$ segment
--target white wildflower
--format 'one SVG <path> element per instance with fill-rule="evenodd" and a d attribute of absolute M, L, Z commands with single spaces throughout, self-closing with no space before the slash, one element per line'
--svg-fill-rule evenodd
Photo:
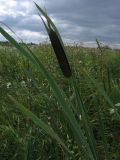
<path fill-rule="evenodd" d="M 118 104 L 115 104 L 115 107 L 120 107 L 120 103 L 116 103 Z"/>
<path fill-rule="evenodd" d="M 113 108 L 110 109 L 110 114 L 114 114 L 115 113 L 115 109 Z"/>
<path fill-rule="evenodd" d="M 79 63 L 80 64 L 84 63 L 80 60 Z"/>
<path fill-rule="evenodd" d="M 31 78 L 27 78 L 27 81 L 30 82 L 33 80 Z"/>
<path fill-rule="evenodd" d="M 80 113 L 79 118 L 81 121 L 82 119 L 82 117 Z"/>
<path fill-rule="evenodd" d="M 51 124 L 49 121 L 48 123 L 49 127 Z"/>
<path fill-rule="evenodd" d="M 11 82 L 8 82 L 6 85 L 7 88 L 10 88 L 11 86 Z"/>
<path fill-rule="evenodd" d="M 43 83 L 42 82 L 43 86 L 47 85 L 44 83 Z"/>
<path fill-rule="evenodd" d="M 67 133 L 67 139 L 69 139 L 69 135 Z"/>
<path fill-rule="evenodd" d="M 50 119 L 51 121 L 51 117 L 47 117 L 49 121 Z"/>
<path fill-rule="evenodd" d="M 24 87 L 26 87 L 26 83 L 23 79 L 23 81 L 21 81 L 21 85 Z"/>

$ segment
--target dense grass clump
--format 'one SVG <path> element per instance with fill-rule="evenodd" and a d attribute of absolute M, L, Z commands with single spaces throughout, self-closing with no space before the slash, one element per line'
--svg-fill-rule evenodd
<path fill-rule="evenodd" d="M 106 47 L 102 48 L 97 39 L 98 49 L 92 49 L 82 48 L 78 46 L 70 47 L 71 46 L 65 47 L 61 37 L 55 25 L 45 11 L 35 3 L 35 5 L 43 17 L 41 17 L 51 42 L 52 49 L 50 45 L 36 45 L 32 48 L 30 45 L 29 47 L 24 43 L 19 43 L 0 26 L 0 32 L 15 48 L 8 44 L 0 47 L 0 74 L 1 103 L 0 116 L 0 138 L 1 142 L 0 147 L 1 153 L 0 158 L 4 160 L 8 159 L 43 160 L 49 159 L 78 160 L 101 160 L 103 159 L 108 160 L 119 159 L 120 157 L 118 149 L 120 146 L 119 141 L 115 141 L 119 139 L 120 105 L 120 65 L 119 61 L 120 57 L 119 51 L 112 50 Z M 51 54 L 54 50 L 55 55 Z"/>
<path fill-rule="evenodd" d="M 29 151 L 30 153 L 31 159 L 66 159 L 72 157 L 66 153 L 56 142 L 51 140 L 41 129 L 32 123 L 32 121 L 22 115 L 14 106 L 12 102 L 8 99 L 7 94 L 14 96 L 17 99 L 36 115 L 46 122 L 50 126 L 54 129 L 57 134 L 63 139 L 67 147 L 72 151 L 73 159 L 79 159 L 81 155 L 80 149 L 75 140 L 73 134 L 69 125 L 66 121 L 66 119 L 63 115 L 62 110 L 58 101 L 54 95 L 52 90 L 46 79 L 38 72 L 34 66 L 30 65 L 29 61 L 18 54 L 17 50 L 12 47 L 2 47 L 0 50 L 0 111 L 0 156 L 2 160 L 11 159 L 25 159 Z M 96 79 L 105 90 L 114 103 L 117 110 L 119 110 L 119 100 L 120 94 L 119 89 L 120 85 L 120 66 L 119 61 L 120 55 L 120 51 L 110 50 L 105 50 L 101 55 L 99 49 L 92 49 L 82 48 L 78 46 L 74 47 L 67 46 L 67 48 L 70 64 L 73 64 L 73 69 L 76 74 L 77 89 L 81 91 L 81 96 L 87 112 L 89 116 L 89 120 L 92 126 L 97 144 L 97 149 L 101 159 L 104 159 L 104 152 L 99 120 L 99 116 L 101 115 L 103 123 L 109 152 L 111 159 L 120 159 L 119 151 L 120 145 L 118 140 L 120 135 L 119 128 L 119 119 L 116 118 L 115 112 L 98 92 L 87 78 L 83 68 L 86 68 L 90 74 Z M 75 105 L 76 103 L 75 96 L 69 81 L 63 77 L 59 68 L 51 47 L 50 45 L 42 45 L 40 46 L 35 46 L 32 50 L 35 54 L 43 63 L 57 82 L 59 86 L 61 86 L 67 95 L 69 99 L 74 104 L 76 111 L 75 113 L 82 128 L 83 123 L 80 115 L 78 115 L 80 109 Z M 99 108 L 100 112 L 97 112 Z"/>

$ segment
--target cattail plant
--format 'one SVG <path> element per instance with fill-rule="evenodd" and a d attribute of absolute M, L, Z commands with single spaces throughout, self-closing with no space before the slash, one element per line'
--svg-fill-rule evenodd
<path fill-rule="evenodd" d="M 45 14 L 44 13 L 44 18 L 46 18 L 47 23 L 45 23 L 44 19 L 40 16 L 43 22 L 45 27 L 50 39 L 52 46 L 58 61 L 60 67 L 62 71 L 64 76 L 68 78 L 72 75 L 71 69 L 69 63 L 67 59 L 66 52 L 64 45 L 57 29 L 51 19 Z M 38 8 L 37 4 L 36 5 Z M 40 7 L 39 9 L 41 9 Z"/>
<path fill-rule="evenodd" d="M 49 31 L 49 35 L 51 42 L 53 48 L 57 58 L 58 62 L 63 73 L 65 77 L 70 77 L 72 73 L 71 72 L 70 66 L 64 51 L 59 39 L 55 31 L 51 29 Z"/>
<path fill-rule="evenodd" d="M 71 102 L 67 95 L 66 94 L 61 87 L 59 87 L 55 80 L 51 75 L 46 69 L 45 67 L 29 48 L 25 48 L 22 46 L 11 36 L 1 27 L 0 28 L 0 33 L 14 46 L 19 50 L 20 54 L 26 57 L 37 69 L 39 71 L 42 73 L 48 82 L 53 91 L 53 92 L 59 103 L 59 105 L 62 109 L 63 115 L 65 119 L 69 125 L 73 136 L 76 142 L 80 149 L 81 155 L 84 155 L 84 159 L 87 160 L 99 160 L 99 157 L 96 145 L 96 140 L 94 136 L 88 114 L 87 113 L 86 108 L 82 99 L 79 89 L 77 88 L 75 76 L 74 77 L 67 59 L 66 52 L 63 42 L 59 33 L 56 27 L 45 11 L 41 8 L 35 3 L 36 6 L 42 15 L 41 18 L 43 22 L 50 39 L 52 46 L 58 61 L 60 67 L 65 77 L 69 78 L 70 81 L 69 81 L 72 85 L 73 93 L 74 91 L 75 104 Z M 48 125 L 40 118 L 39 118 L 22 104 L 17 101 L 16 101 L 14 97 L 10 95 L 8 95 L 9 98 L 17 107 L 24 115 L 33 121 L 35 125 L 42 129 L 46 133 L 59 144 L 71 155 L 71 152 L 68 147 L 59 135 L 54 131 L 54 127 L 52 128 Z M 87 70 L 83 70 L 87 76 L 87 79 L 96 87 L 98 91 L 112 107 L 114 107 L 112 102 L 110 98 L 108 97 L 106 93 L 100 86 L 94 78 L 85 71 Z M 80 115 L 83 123 L 83 127 L 81 127 L 80 121 L 77 119 L 75 114 Z M 108 148 L 107 150 L 105 147 L 106 159 L 107 160 L 109 160 Z M 77 105 L 78 110 L 74 110 Z M 103 140 L 105 139 L 104 137 L 104 133 L 102 132 L 103 136 Z M 75 159 L 74 155 L 73 154 L 73 159 Z M 105 146 L 105 142 L 103 145 Z"/>

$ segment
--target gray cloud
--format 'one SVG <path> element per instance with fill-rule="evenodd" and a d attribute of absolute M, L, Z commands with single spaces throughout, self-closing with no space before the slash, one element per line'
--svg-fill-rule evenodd
<path fill-rule="evenodd" d="M 51 1 L 46 0 L 41 2 L 38 0 L 36 0 L 37 3 L 43 7 L 45 7 L 49 15 L 54 19 L 55 23 L 59 29 L 64 41 L 71 42 L 79 42 L 84 41 L 82 42 L 91 41 L 95 41 L 96 38 L 98 38 L 102 41 L 114 43 L 120 43 L 120 13 L 119 15 L 120 7 L 120 0 L 85 0 L 60 0 L 62 1 L 50 0 Z M 32 2 L 33 1 L 25 0 L 20 0 L 22 1 L 17 0 L 13 5 L 9 6 L 8 5 L 3 3 L 2 5 L 10 10 L 8 15 L 3 9 L 0 13 L 0 20 L 4 22 L 12 28 L 17 31 L 23 32 L 22 31 L 22 30 L 27 33 L 37 33 L 33 35 L 41 34 L 43 38 L 40 40 L 43 40 L 46 34 L 44 27 L 42 23 L 37 15 L 38 11 L 37 10 Z M 36 41 L 40 41 L 39 36 L 35 38 L 32 35 L 31 40 L 32 42 L 33 38 Z M 26 34 L 22 34 L 26 36 L 26 40 L 27 38 Z M 13 3 L 14 0 L 12 0 Z M 6 0 L 1 0 L 4 1 Z"/>

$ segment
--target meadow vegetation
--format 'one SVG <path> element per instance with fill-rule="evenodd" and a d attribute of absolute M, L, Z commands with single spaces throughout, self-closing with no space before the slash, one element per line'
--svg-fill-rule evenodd
<path fill-rule="evenodd" d="M 52 46 L 48 44 L 29 46 L 29 47 L 25 44 L 20 44 L 1 27 L 0 28 L 1 34 L 13 45 L 1 45 L 0 50 L 0 143 L 0 159 L 5 160 L 116 160 L 120 159 L 120 155 L 119 151 L 120 145 L 119 139 L 120 139 L 120 65 L 120 50 L 113 50 L 109 48 L 100 47 L 98 40 L 98 48 L 94 49 L 80 47 L 79 45 L 73 46 L 64 46 L 58 31 L 54 24 L 45 12 L 36 4 L 36 6 L 41 13 L 46 18 L 47 22 L 42 19 L 49 36 L 52 44 Z M 71 70 L 67 76 L 66 75 L 65 65 L 61 62 L 60 57 L 55 58 L 60 51 L 56 49 L 62 46 L 63 58 L 64 61 L 64 54 L 66 54 L 67 58 L 64 62 L 68 60 L 70 67 L 66 68 Z M 56 40 L 57 44 L 53 42 Z M 50 37 L 54 35 L 55 37 Z"/>
<path fill-rule="evenodd" d="M 0 48 L 0 143 L 0 156 L 2 160 L 13 159 L 24 159 L 30 150 L 32 159 L 69 159 L 65 151 L 53 140 L 49 137 L 38 127 L 30 120 L 22 115 L 7 96 L 7 94 L 14 96 L 17 100 L 26 106 L 31 111 L 43 120 L 56 131 L 56 132 L 64 141 L 67 146 L 72 152 L 76 160 L 81 154 L 80 149 L 75 140 L 69 125 L 66 121 L 59 103 L 54 95 L 48 82 L 38 70 L 26 59 L 18 54 L 18 52 L 13 46 Z M 105 50 L 101 55 L 99 49 L 92 49 L 82 48 L 78 46 L 74 47 L 67 46 L 67 49 L 69 60 L 76 75 L 76 82 L 78 90 L 80 90 L 81 96 L 89 116 L 89 120 L 92 126 L 94 135 L 97 142 L 97 149 L 102 160 L 104 155 L 103 143 L 101 137 L 101 133 L 99 119 L 98 107 L 100 107 L 102 119 L 109 150 L 110 157 L 115 160 L 120 158 L 119 151 L 120 145 L 118 140 L 120 135 L 119 120 L 116 116 L 114 110 L 104 99 L 93 86 L 84 73 L 83 68 L 86 68 L 93 77 L 98 80 L 101 86 L 102 86 L 113 101 L 116 106 L 116 109 L 119 109 L 120 95 L 120 65 L 119 61 L 120 57 L 120 51 L 110 50 Z M 76 106 L 75 97 L 72 87 L 68 79 L 63 76 L 60 70 L 56 59 L 53 53 L 52 47 L 49 45 L 39 45 L 31 49 L 44 65 L 57 82 L 59 86 L 63 89 L 72 103 Z M 83 124 L 81 116 L 78 110 L 76 117 L 81 127 Z"/>

